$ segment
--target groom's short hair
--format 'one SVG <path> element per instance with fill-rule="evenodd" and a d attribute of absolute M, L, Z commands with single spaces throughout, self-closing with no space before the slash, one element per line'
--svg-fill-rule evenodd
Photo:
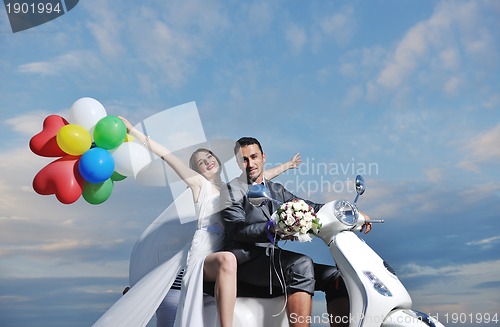
<path fill-rule="evenodd" d="M 258 145 L 258 146 L 262 154 L 263 152 L 262 147 L 260 143 L 256 138 L 252 137 L 243 137 L 236 141 L 236 143 L 234 149 L 234 154 L 237 155 L 241 147 L 243 147 L 255 144 Z"/>

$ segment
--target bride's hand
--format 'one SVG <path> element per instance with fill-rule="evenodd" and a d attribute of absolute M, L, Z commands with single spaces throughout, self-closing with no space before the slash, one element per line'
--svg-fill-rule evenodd
<path fill-rule="evenodd" d="M 128 133 L 133 127 L 129 121 L 125 118 L 121 116 L 118 116 L 118 118 L 122 120 L 122 121 L 125 125 L 127 129 Z"/>

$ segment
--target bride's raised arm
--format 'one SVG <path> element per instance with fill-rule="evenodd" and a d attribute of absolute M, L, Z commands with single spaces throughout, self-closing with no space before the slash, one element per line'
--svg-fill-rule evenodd
<path fill-rule="evenodd" d="M 270 180 L 290 169 L 294 169 L 298 167 L 302 161 L 300 153 L 296 153 L 289 161 L 282 164 L 266 170 L 264 172 L 264 178 Z"/>
<path fill-rule="evenodd" d="M 132 126 L 130 122 L 122 116 L 118 116 L 124 123 L 129 134 L 136 138 L 138 142 L 145 145 L 151 152 L 159 157 L 167 163 L 189 187 L 193 192 L 193 194 L 198 194 L 205 179 L 203 176 L 193 170 L 164 146 L 154 141 Z"/>

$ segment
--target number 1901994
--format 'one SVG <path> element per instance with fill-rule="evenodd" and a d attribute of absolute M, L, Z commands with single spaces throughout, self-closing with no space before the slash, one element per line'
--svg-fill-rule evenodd
<path fill-rule="evenodd" d="M 450 324 L 487 324 L 491 323 L 498 324 L 499 320 L 498 313 L 446 313 L 438 315 L 438 313 L 433 317 L 444 324 L 452 323 Z"/>
<path fill-rule="evenodd" d="M 60 1 L 53 4 L 50 2 L 43 3 L 43 2 L 36 3 L 32 2 L 31 3 L 25 2 L 11 2 L 5 4 L 6 8 L 8 14 L 48 14 L 55 13 L 60 14 L 63 10 L 60 5 Z"/>

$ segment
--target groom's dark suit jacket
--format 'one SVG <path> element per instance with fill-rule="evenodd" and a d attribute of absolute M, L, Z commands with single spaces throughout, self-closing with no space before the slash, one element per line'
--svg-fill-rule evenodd
<path fill-rule="evenodd" d="M 226 188 L 221 191 L 222 216 L 226 231 L 226 235 L 225 250 L 230 251 L 235 254 L 239 264 L 243 263 L 262 253 L 262 248 L 255 245 L 257 243 L 270 243 L 266 233 L 267 224 L 270 219 L 273 212 L 278 209 L 278 204 L 272 201 L 259 207 L 252 206 L 246 194 L 250 186 L 247 181 L 246 177 L 242 175 L 228 183 Z M 270 191 L 270 196 L 278 201 L 285 202 L 299 198 L 286 190 L 281 184 L 268 181 L 264 182 Z M 314 207 L 315 211 L 319 210 L 323 204 L 318 204 L 305 200 L 309 204 Z"/>

